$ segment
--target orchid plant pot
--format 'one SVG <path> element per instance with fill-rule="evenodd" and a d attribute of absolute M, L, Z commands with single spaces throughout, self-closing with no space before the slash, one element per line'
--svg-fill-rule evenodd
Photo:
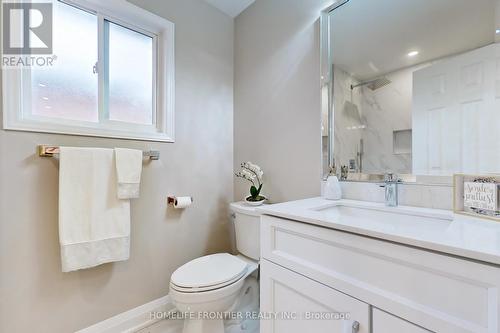
<path fill-rule="evenodd" d="M 245 198 L 245 202 L 249 205 L 254 206 L 259 206 L 263 204 L 267 199 L 265 196 L 261 195 L 260 195 L 256 198 L 254 198 L 250 195 Z"/>

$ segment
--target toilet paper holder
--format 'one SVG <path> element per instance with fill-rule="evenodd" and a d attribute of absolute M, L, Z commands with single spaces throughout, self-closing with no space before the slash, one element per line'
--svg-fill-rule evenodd
<path fill-rule="evenodd" d="M 177 204 L 177 197 L 175 196 L 168 196 L 167 199 L 167 204 L 174 206 Z M 193 201 L 193 197 L 192 196 L 188 198 L 192 199 L 191 200 L 191 204 Z"/>

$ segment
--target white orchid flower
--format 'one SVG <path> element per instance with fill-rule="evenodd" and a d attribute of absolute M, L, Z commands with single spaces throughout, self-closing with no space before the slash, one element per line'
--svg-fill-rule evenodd
<path fill-rule="evenodd" d="M 257 176 L 248 170 L 244 169 L 241 172 L 241 173 L 244 177 L 245 178 L 253 180 L 255 180 L 255 179 Z"/>
<path fill-rule="evenodd" d="M 261 168 L 257 165 L 249 161 L 241 164 L 242 168 L 243 168 L 250 171 L 251 172 L 256 176 L 259 182 L 259 184 L 261 184 L 263 179 L 263 174 L 264 174 Z"/>

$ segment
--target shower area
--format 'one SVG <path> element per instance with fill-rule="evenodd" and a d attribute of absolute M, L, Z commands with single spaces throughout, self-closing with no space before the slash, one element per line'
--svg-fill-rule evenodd
<path fill-rule="evenodd" d="M 369 174 L 382 174 L 389 172 L 401 174 L 411 173 L 411 122 L 412 72 L 404 70 L 365 80 L 358 80 L 338 66 L 333 65 L 333 103 L 334 133 L 333 154 L 336 168 L 347 167 L 349 171 L 349 178 L 355 180 L 360 179 Z"/>

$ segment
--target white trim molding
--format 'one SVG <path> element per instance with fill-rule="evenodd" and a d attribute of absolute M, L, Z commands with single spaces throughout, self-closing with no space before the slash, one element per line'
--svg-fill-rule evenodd
<path fill-rule="evenodd" d="M 3 129 L 12 130 L 64 134 L 165 142 L 175 142 L 174 132 L 175 90 L 174 23 L 130 3 L 124 0 L 59 0 L 62 2 L 96 14 L 99 20 L 99 37 L 103 32 L 103 24 L 105 20 L 116 23 L 149 36 L 153 37 L 153 62 L 155 66 L 153 73 L 153 117 L 154 121 L 152 125 L 141 125 L 102 119 L 97 123 L 73 120 L 35 116 L 31 114 L 31 76 L 29 67 L 16 67 L 2 68 L 3 122 Z M 104 74 L 100 74 L 98 91 L 99 99 L 99 114 L 100 118 L 107 112 L 104 104 L 103 81 Z M 98 72 L 103 73 L 103 41 L 100 36 L 95 42 L 99 45 Z"/>
<path fill-rule="evenodd" d="M 161 320 L 161 316 L 152 316 L 151 313 L 162 312 L 168 312 L 174 310 L 175 308 L 171 301 L 169 295 L 165 296 L 122 313 L 83 329 L 74 333 L 132 333 L 147 327 Z"/>

